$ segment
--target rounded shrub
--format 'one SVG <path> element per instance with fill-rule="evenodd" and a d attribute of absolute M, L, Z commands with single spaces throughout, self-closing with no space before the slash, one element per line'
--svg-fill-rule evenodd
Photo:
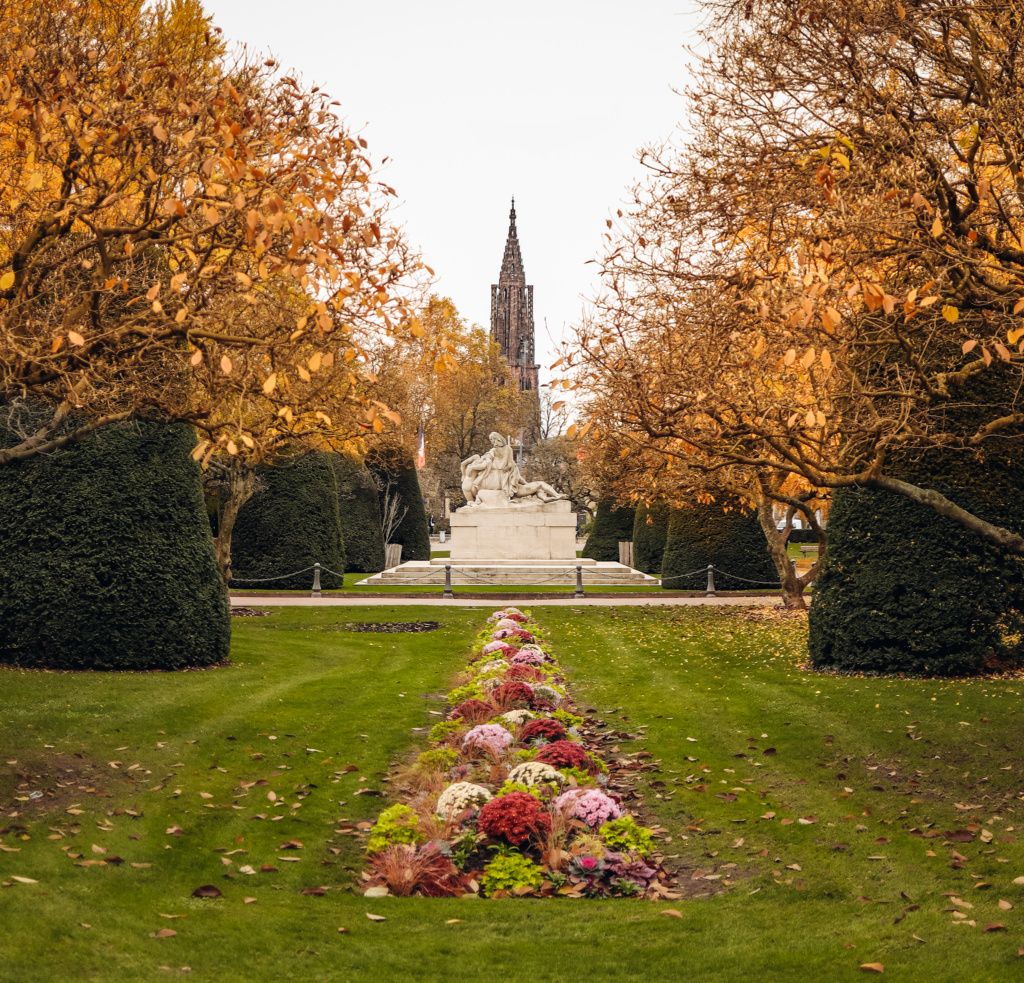
<path fill-rule="evenodd" d="M 601 500 L 598 505 L 593 525 L 582 553 L 582 557 L 602 562 L 619 562 L 619 542 L 632 541 L 635 516 L 635 510 L 628 507 L 618 507 L 612 500 Z"/>
<path fill-rule="evenodd" d="M 778 585 L 779 579 L 768 551 L 766 538 L 755 514 L 743 511 L 736 501 L 724 500 L 720 502 L 673 508 L 669 524 L 661 571 L 662 587 L 671 590 L 705 590 L 707 583 L 706 566 L 711 563 L 725 572 L 715 571 L 715 589 L 736 590 L 761 588 L 766 585 L 749 583 L 727 575 L 732 574 L 755 581 Z M 700 572 L 682 577 L 694 570 Z"/>
<path fill-rule="evenodd" d="M 633 547 L 633 568 L 653 576 L 660 576 L 671 511 L 670 506 L 662 501 L 649 506 L 642 503 L 636 508 L 632 535 Z"/>
<path fill-rule="evenodd" d="M 840 490 L 834 493 L 829 519 L 829 542 L 821 572 L 816 580 L 809 617 L 809 651 L 814 666 L 846 671 L 932 675 L 974 675 L 988 669 L 1024 665 L 1024 647 L 1021 643 L 1024 588 L 1021 558 L 1001 553 L 965 527 L 900 495 L 874 490 Z M 938 489 L 957 503 L 998 521 L 999 517 L 959 489 Z M 1020 508 L 1009 498 L 1005 504 L 1018 513 L 1014 528 L 1024 528 Z"/>
<path fill-rule="evenodd" d="M 281 460 L 278 464 L 259 469 L 263 487 L 239 511 L 232 537 L 232 560 L 233 578 L 241 589 L 257 588 L 309 590 L 313 582 L 313 571 L 264 584 L 253 583 L 248 580 L 275 577 L 311 566 L 317 562 L 341 575 L 345 571 L 346 559 L 339 517 L 337 486 L 334 469 L 327 454 L 312 454 L 307 456 Z M 340 589 L 343 585 L 342 577 L 321 571 L 322 589 Z"/>
<path fill-rule="evenodd" d="M 1024 557 L 1000 550 L 960 524 L 901 495 L 878 490 L 837 490 L 829 516 L 827 551 L 815 586 L 809 617 L 809 649 L 813 665 L 842 671 L 936 675 L 969 675 L 1024 666 Z M 971 453 L 939 448 L 890 458 L 891 473 L 906 481 L 935 490 L 981 518 L 1019 533 L 1024 531 L 1024 459 L 1020 452 L 1021 427 L 1008 427 L 989 437 Z M 1018 398 L 1017 374 L 997 363 L 957 389 L 957 402 L 943 409 L 943 430 L 970 437 L 994 415 L 1013 412 Z M 965 360 L 957 344 L 947 355 L 951 369 Z"/>
<path fill-rule="evenodd" d="M 189 457 L 196 441 L 192 428 L 136 421 L 105 427 L 57 452 L 0 466 L 0 662 L 19 666 L 79 670 L 170 670 L 214 664 L 228 657 L 231 630 L 227 595 L 218 567 L 204 501 L 199 465 Z M 9 431 L 0 430 L 0 440 L 10 447 L 15 441 Z"/>
<path fill-rule="evenodd" d="M 346 557 L 346 572 L 376 573 L 385 569 L 385 549 L 377 489 L 371 474 L 364 464 L 343 454 L 329 454 L 328 458 L 334 470 L 338 493 L 338 510 Z"/>

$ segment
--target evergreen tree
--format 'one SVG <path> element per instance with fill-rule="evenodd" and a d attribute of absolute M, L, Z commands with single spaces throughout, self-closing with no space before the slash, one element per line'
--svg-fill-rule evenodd
<path fill-rule="evenodd" d="M 199 465 L 189 457 L 196 440 L 191 427 L 139 422 L 108 426 L 54 454 L 29 458 L 0 469 L 0 662 L 29 667 L 83 670 L 171 670 L 213 664 L 228 658 L 231 631 L 227 596 L 218 569 L 201 486 Z M 0 430 L 0 446 L 13 446 L 19 438 L 8 428 Z"/>
<path fill-rule="evenodd" d="M 619 542 L 632 541 L 635 516 L 635 509 L 627 507 L 619 507 L 611 500 L 603 500 L 599 502 L 593 525 L 582 553 L 583 557 L 598 561 L 619 562 Z"/>
<path fill-rule="evenodd" d="M 711 563 L 724 572 L 715 571 L 715 589 L 739 590 L 779 584 L 779 578 L 768 551 L 766 539 L 756 515 L 742 510 L 737 502 L 724 501 L 676 508 L 671 512 L 661 570 L 662 585 L 665 589 L 694 591 L 705 589 L 707 584 L 706 566 Z M 727 575 L 732 574 L 767 584 L 752 584 Z M 694 570 L 698 571 L 688 576 L 680 576 Z"/>
<path fill-rule="evenodd" d="M 385 568 L 385 546 L 383 538 L 380 508 L 377 489 L 371 474 L 365 465 L 342 454 L 330 454 L 329 458 L 334 469 L 338 490 L 339 515 L 347 558 L 346 571 L 373 574 Z"/>
<path fill-rule="evenodd" d="M 671 510 L 667 503 L 658 502 L 648 506 L 641 503 L 636 510 L 632 537 L 633 543 L 633 568 L 653 576 L 660 576 Z"/>
<path fill-rule="evenodd" d="M 330 455 L 319 453 L 280 461 L 277 465 L 259 468 L 258 473 L 263 485 L 239 510 L 232 541 L 233 582 L 241 589 L 309 589 L 313 582 L 313 573 L 308 571 L 286 579 L 260 584 L 248 580 L 275 577 L 320 563 L 324 567 L 343 575 L 346 564 L 345 548 L 339 519 L 338 488 Z M 321 587 L 326 590 L 339 589 L 344 585 L 341 577 L 321 571 Z"/>
<path fill-rule="evenodd" d="M 402 544 L 402 561 L 430 559 L 429 528 L 421 490 L 416 469 L 411 459 L 405 456 L 391 455 L 386 459 L 379 457 L 368 460 L 367 465 L 375 476 L 380 494 L 382 515 L 387 507 L 385 496 L 393 496 L 397 503 L 397 513 L 400 518 L 390 537 L 390 544 Z"/>

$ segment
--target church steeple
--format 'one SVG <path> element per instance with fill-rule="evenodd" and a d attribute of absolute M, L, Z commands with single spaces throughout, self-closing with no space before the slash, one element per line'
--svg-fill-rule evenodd
<path fill-rule="evenodd" d="M 525 276 L 520 248 L 517 235 L 516 222 L 515 202 L 513 196 L 509 219 L 509 230 L 499 280 L 513 282 L 525 283 Z"/>
<path fill-rule="evenodd" d="M 533 286 L 526 284 L 522 257 L 517 234 L 515 203 L 513 196 L 509 219 L 509 229 L 498 283 L 491 286 L 491 336 L 497 342 L 510 367 L 513 378 L 520 390 L 537 390 L 539 366 L 534 363 Z"/>

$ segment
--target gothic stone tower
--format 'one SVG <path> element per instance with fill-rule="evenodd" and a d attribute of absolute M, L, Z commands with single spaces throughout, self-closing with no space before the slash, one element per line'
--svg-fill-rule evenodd
<path fill-rule="evenodd" d="M 501 352 L 508 362 L 512 378 L 520 390 L 537 392 L 539 367 L 534 361 L 534 335 L 533 286 L 525 284 L 525 276 L 516 227 L 516 216 L 513 197 L 508 236 L 498 283 L 491 286 L 491 337 L 499 343 Z"/>

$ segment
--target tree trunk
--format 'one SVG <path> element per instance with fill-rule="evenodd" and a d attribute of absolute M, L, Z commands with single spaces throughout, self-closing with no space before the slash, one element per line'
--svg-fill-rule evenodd
<path fill-rule="evenodd" d="M 776 525 L 773 510 L 773 501 L 763 497 L 757 508 L 757 515 L 768 544 L 768 550 L 779 577 L 781 586 L 783 607 L 789 610 L 806 610 L 807 605 L 803 597 L 804 583 L 802 578 L 798 577 L 787 551 L 787 543 L 792 527 L 793 509 L 789 510 L 784 528 L 780 531 Z"/>
<path fill-rule="evenodd" d="M 214 539 L 218 563 L 226 588 L 230 591 L 231 571 L 231 543 L 234 526 L 240 509 L 252 496 L 255 486 L 255 472 L 233 459 L 228 472 L 228 495 L 222 505 L 218 519 L 218 536 Z"/>

